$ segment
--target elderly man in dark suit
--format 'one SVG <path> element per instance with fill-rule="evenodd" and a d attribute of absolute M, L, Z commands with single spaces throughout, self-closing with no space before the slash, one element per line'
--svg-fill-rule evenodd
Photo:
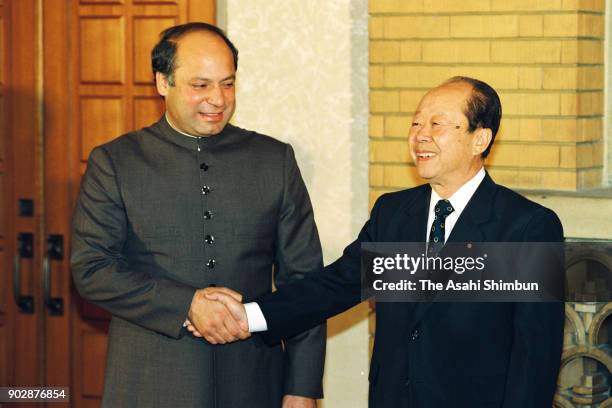
<path fill-rule="evenodd" d="M 255 298 L 271 292 L 273 267 L 278 287 L 322 267 L 321 249 L 309 198 L 290 146 L 274 139 L 227 124 L 234 111 L 237 50 L 220 29 L 204 23 L 190 23 L 165 30 L 151 55 L 158 92 L 165 98 L 166 114 L 154 125 L 125 135 L 92 151 L 82 183 L 73 221 L 72 269 L 76 286 L 83 297 L 112 313 L 103 404 L 108 407 L 313 408 L 322 394 L 322 379 L 325 351 L 325 325 L 287 337 L 284 345 L 269 346 L 250 338 L 246 328 L 231 320 L 227 307 L 204 297 L 210 287 L 225 286 Z M 183 326 L 187 319 L 209 340 L 205 343 L 186 332 Z"/>
<path fill-rule="evenodd" d="M 497 93 L 485 82 L 465 77 L 455 77 L 427 93 L 417 108 L 409 134 L 410 151 L 419 175 L 429 182 L 425 185 L 381 196 L 374 205 L 370 218 L 355 241 L 346 248 L 341 258 L 323 270 L 244 306 L 227 294 L 219 293 L 208 295 L 230 307 L 236 318 L 246 324 L 246 311 L 251 332 L 265 330 L 264 337 L 271 342 L 313 326 L 361 301 L 360 247 L 363 242 L 428 242 L 429 246 L 438 246 L 446 242 L 560 242 L 564 238 L 559 218 L 551 211 L 494 182 L 484 169 L 484 159 L 491 149 L 501 118 L 501 106 Z M 451 408 L 551 408 L 559 368 L 563 333 L 564 311 L 562 302 L 540 303 L 460 303 L 425 302 L 421 303 L 377 303 L 375 342 L 370 371 L 370 407 Z"/>

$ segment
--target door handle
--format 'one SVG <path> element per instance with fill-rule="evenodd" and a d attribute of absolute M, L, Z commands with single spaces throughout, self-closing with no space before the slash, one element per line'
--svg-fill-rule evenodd
<path fill-rule="evenodd" d="M 18 244 L 17 252 L 14 259 L 14 270 L 13 281 L 14 299 L 19 311 L 23 313 L 32 314 L 34 313 L 34 298 L 30 295 L 21 295 L 21 265 L 22 259 L 33 259 L 34 255 L 34 241 L 32 233 L 19 233 L 17 238 Z"/>
<path fill-rule="evenodd" d="M 63 298 L 51 297 L 51 284 L 50 280 L 51 270 L 51 260 L 62 260 L 64 251 L 63 248 L 63 236 L 59 235 L 49 235 L 47 241 L 47 250 L 43 258 L 43 287 L 44 303 L 47 308 L 50 315 L 55 316 L 62 316 L 64 311 L 63 302 Z"/>

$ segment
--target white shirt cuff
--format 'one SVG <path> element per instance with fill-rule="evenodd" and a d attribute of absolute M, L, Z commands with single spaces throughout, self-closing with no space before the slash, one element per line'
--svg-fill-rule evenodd
<path fill-rule="evenodd" d="M 250 302 L 245 304 L 244 305 L 247 317 L 249 329 L 250 333 L 258 332 L 267 331 L 268 329 L 266 320 L 258 304 L 254 302 Z"/>

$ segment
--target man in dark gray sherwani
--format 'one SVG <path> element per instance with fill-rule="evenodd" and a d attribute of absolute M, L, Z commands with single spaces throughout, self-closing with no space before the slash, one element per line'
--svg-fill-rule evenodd
<path fill-rule="evenodd" d="M 72 268 L 75 285 L 83 297 L 113 314 L 110 330 L 103 405 L 107 407 L 312 408 L 322 396 L 322 379 L 325 350 L 325 325 L 288 339 L 284 346 L 270 347 L 249 337 L 248 329 L 229 319 L 225 306 L 206 297 L 209 286 L 229 287 L 249 298 L 256 298 L 272 290 L 272 269 L 278 287 L 322 267 L 321 250 L 310 201 L 290 146 L 263 135 L 227 124 L 235 109 L 235 78 L 238 51 L 218 28 L 203 23 L 192 23 L 165 29 L 151 55 L 158 93 L 165 98 L 166 114 L 154 125 L 125 135 L 92 150 L 82 183 L 73 221 Z M 182 326 L 190 321 L 210 342 L 193 337 Z"/>

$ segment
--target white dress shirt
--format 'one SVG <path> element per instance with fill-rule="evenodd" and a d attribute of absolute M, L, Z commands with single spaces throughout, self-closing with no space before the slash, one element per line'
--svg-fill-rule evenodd
<path fill-rule="evenodd" d="M 448 199 L 455 210 L 445 219 L 445 243 L 448 239 L 450 234 L 461 214 L 486 175 L 484 168 L 481 168 L 476 175 L 463 185 Z M 267 330 L 267 323 L 263 314 L 259 306 L 255 301 L 244 305 L 246 311 L 249 329 L 250 333 L 265 331 Z M 430 201 L 426 233 L 426 239 L 429 240 L 429 232 L 433 223 L 435 205 L 442 198 L 432 189 Z"/>
<path fill-rule="evenodd" d="M 445 224 L 445 234 L 444 241 L 447 241 L 453 228 L 462 212 L 465 208 L 478 187 L 486 175 L 484 168 L 481 168 L 477 174 L 462 186 L 448 199 L 455 210 L 447 216 L 444 222 Z M 429 207 L 426 235 L 426 240 L 429 241 L 429 232 L 431 229 L 434 219 L 435 213 L 434 209 L 438 201 L 442 199 L 435 190 L 432 189 Z"/>

